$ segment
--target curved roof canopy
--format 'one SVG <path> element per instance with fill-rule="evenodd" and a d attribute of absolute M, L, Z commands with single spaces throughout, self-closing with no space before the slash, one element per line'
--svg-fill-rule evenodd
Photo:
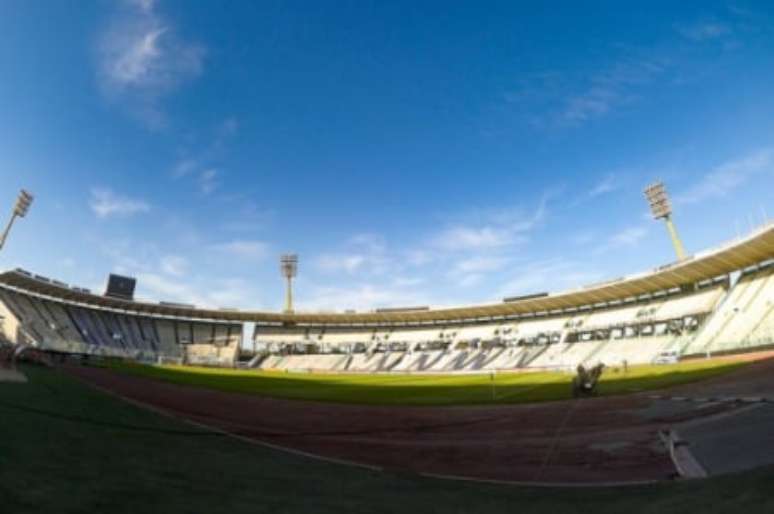
<path fill-rule="evenodd" d="M 15 271 L 0 273 L 0 284 L 71 303 L 150 315 L 237 322 L 280 323 L 340 325 L 440 323 L 510 317 L 579 308 L 585 306 L 621 301 L 633 297 L 656 293 L 707 280 L 755 265 L 774 258 L 774 223 L 770 223 L 746 237 L 651 271 L 563 292 L 504 303 L 450 308 L 409 311 L 356 312 L 338 313 L 278 313 L 274 312 L 201 309 L 192 306 L 161 304 L 123 300 L 96 295 Z"/>

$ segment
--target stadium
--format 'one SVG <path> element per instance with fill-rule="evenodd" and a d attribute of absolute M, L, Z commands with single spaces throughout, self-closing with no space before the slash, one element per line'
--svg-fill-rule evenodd
<path fill-rule="evenodd" d="M 766 2 L 671 3 L 361 2 L 111 0 L 81 3 L 4 0 L 0 24 L 0 425 L 0 513 L 504 513 L 771 513 L 774 507 L 774 224 L 769 216 L 774 191 L 774 19 Z"/>
<path fill-rule="evenodd" d="M 297 272 L 298 256 L 283 255 L 280 269 L 287 280 L 286 310 L 279 312 L 198 309 L 193 305 L 133 301 L 134 279 L 112 275 L 104 296 L 20 269 L 0 274 L 0 309 L 7 370 L 3 372 L 5 383 L 25 383 L 29 372 L 33 383 L 22 387 L 80 387 L 170 419 L 200 434 L 217 434 L 307 461 L 381 474 L 388 473 L 478 484 L 507 484 L 514 487 L 625 487 L 708 478 L 753 470 L 774 461 L 770 440 L 774 335 L 774 225 L 768 223 L 746 236 L 693 255 L 686 255 L 676 238 L 677 260 L 648 271 L 571 290 L 504 299 L 503 303 L 439 309 L 424 307 L 379 309 L 371 312 L 315 313 L 294 312 L 291 285 Z M 4 384 L 7 394 L 2 407 L 21 417 L 48 416 L 73 421 L 73 413 L 22 406 L 17 400 L 30 393 L 15 393 Z M 652 205 L 654 217 L 671 221 L 669 203 L 661 186 L 663 198 Z M 601 371 L 585 393 L 573 387 L 593 367 Z M 13 215 L 24 217 L 33 197 L 23 191 Z M 103 424 L 98 416 L 78 414 L 76 424 Z M 15 361 L 42 363 L 51 371 L 36 370 Z M 151 429 L 113 423 L 116 431 Z"/>

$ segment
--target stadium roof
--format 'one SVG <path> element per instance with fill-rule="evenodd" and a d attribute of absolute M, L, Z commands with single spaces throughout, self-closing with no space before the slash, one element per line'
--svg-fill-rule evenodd
<path fill-rule="evenodd" d="M 1 285 L 68 302 L 101 308 L 160 316 L 239 322 L 316 324 L 342 325 L 444 323 L 466 320 L 483 320 L 565 310 L 618 301 L 668 290 L 710 279 L 752 266 L 774 258 L 774 223 L 770 223 L 746 237 L 653 270 L 568 291 L 495 304 L 401 312 L 397 311 L 330 313 L 286 313 L 208 309 L 201 309 L 191 306 L 130 301 L 96 295 L 19 271 L 11 271 L 0 274 Z"/>

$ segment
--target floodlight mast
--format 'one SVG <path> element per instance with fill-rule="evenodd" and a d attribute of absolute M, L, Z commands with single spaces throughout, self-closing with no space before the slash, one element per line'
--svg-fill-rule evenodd
<path fill-rule="evenodd" d="M 686 256 L 684 248 L 672 219 L 672 209 L 666 189 L 662 182 L 657 182 L 648 186 L 644 191 L 644 193 L 649 203 L 654 220 L 662 219 L 665 221 L 671 240 L 679 261 L 684 260 Z"/>
<path fill-rule="evenodd" d="M 292 279 L 297 276 L 298 264 L 298 256 L 295 254 L 283 254 L 280 259 L 280 267 L 282 275 L 286 278 L 286 288 L 285 311 L 287 313 L 293 313 Z"/>
<path fill-rule="evenodd" d="M 11 218 L 8 223 L 4 231 L 0 237 L 0 250 L 2 250 L 5 244 L 7 238 L 16 219 L 25 217 L 34 198 L 30 193 L 23 189 L 20 192 L 13 209 Z"/>

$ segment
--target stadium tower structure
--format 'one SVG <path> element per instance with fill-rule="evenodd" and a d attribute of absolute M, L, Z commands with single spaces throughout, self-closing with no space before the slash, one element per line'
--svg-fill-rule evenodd
<path fill-rule="evenodd" d="M 677 255 L 678 260 L 683 261 L 686 257 L 686 253 L 682 242 L 678 234 L 672 218 L 672 207 L 665 187 L 662 182 L 656 182 L 647 187 L 644 191 L 644 193 L 650 205 L 651 211 L 654 219 L 664 219 L 674 248 Z"/>
<path fill-rule="evenodd" d="M 20 192 L 14 207 L 11 218 L 3 233 L 0 237 L 0 250 L 2 250 L 5 244 L 7 238 L 14 223 L 17 218 L 23 218 L 25 217 L 34 198 L 30 193 L 23 189 Z"/>
<path fill-rule="evenodd" d="M 298 265 L 298 256 L 295 254 L 283 254 L 280 259 L 280 264 L 281 272 L 286 281 L 285 313 L 291 314 L 294 312 L 293 307 L 292 282 L 297 275 Z"/>

